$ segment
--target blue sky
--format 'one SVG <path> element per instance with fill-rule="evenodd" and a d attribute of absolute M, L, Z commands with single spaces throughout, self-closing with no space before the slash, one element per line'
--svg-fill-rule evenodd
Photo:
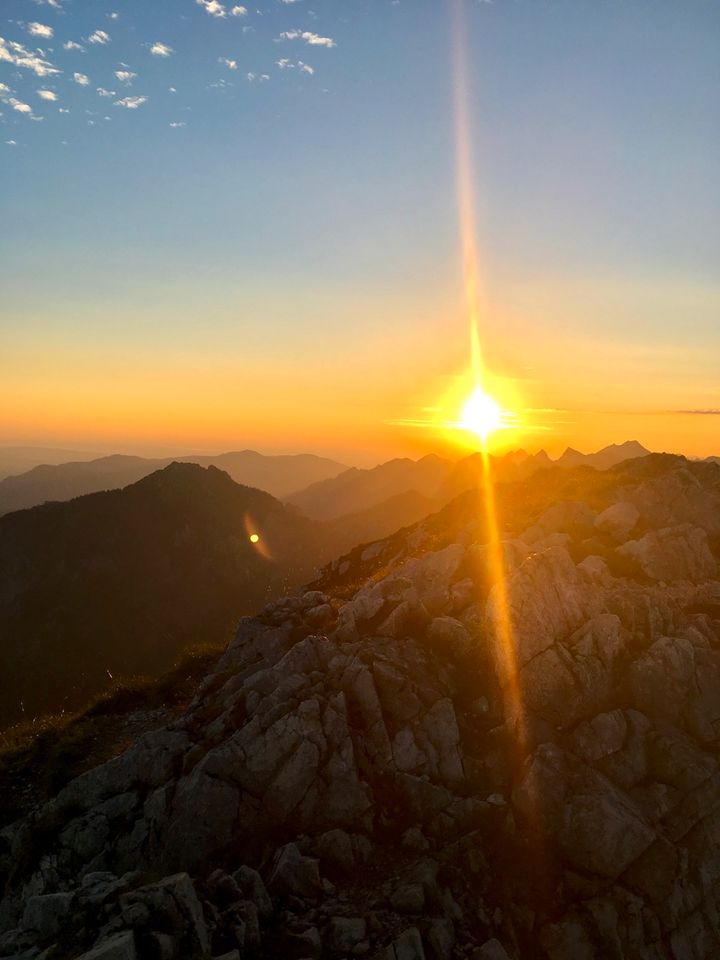
<path fill-rule="evenodd" d="M 316 395 L 318 378 L 342 363 L 347 372 L 327 389 L 343 390 L 343 420 L 355 425 L 373 388 L 372 424 L 409 414 L 399 407 L 430 402 L 434 381 L 451 376 L 466 352 L 460 306 L 452 91 L 453 51 L 449 0 L 271 0 L 255 6 L 193 0 L 4 0 L 0 28 L 0 168 L 3 177 L 0 346 L 16 401 L 0 425 L 0 441 L 100 441 L 104 431 L 128 444 L 171 441 L 180 434 L 163 413 L 148 428 L 120 431 L 112 416 L 93 424 L 79 414 L 97 395 L 96 369 L 106 367 L 105 390 L 130 392 L 136 408 L 148 402 L 159 370 L 176 388 L 192 369 L 202 384 L 255 371 L 252 404 L 235 397 L 238 424 L 221 437 L 263 433 L 263 411 L 292 402 L 285 436 L 277 412 L 266 422 L 277 446 L 313 440 L 313 429 L 300 430 L 303 394 Z M 709 0 L 672 3 L 661 0 L 468 0 L 464 4 L 478 227 L 489 306 L 483 333 L 487 356 L 498 374 L 522 382 L 526 403 L 580 411 L 694 409 L 717 407 L 720 319 L 718 315 L 720 7 Z M 330 447 L 343 421 L 317 397 L 305 412 Z M 66 420 L 43 413 L 52 396 L 69 393 Z M 186 439 L 202 444 L 208 425 L 199 417 Z M 577 370 L 561 373 L 569 350 Z M 269 375 L 281 370 L 288 393 Z"/>

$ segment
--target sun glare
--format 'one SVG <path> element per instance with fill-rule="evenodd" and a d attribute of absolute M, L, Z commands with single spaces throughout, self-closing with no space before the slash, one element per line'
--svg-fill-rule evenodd
<path fill-rule="evenodd" d="M 501 408 L 495 399 L 484 392 L 481 388 L 477 387 L 466 401 L 461 413 L 460 424 L 463 429 L 475 433 L 484 443 L 490 434 L 503 426 L 503 416 Z"/>

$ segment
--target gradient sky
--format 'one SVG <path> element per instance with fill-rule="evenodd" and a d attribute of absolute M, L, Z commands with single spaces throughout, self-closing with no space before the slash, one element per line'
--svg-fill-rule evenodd
<path fill-rule="evenodd" d="M 202 0 L 3 0 L 0 24 L 0 169 L 2 180 L 0 266 L 0 444 L 68 445 L 129 451 L 241 448 L 328 452 L 359 463 L 448 446 L 436 430 L 406 424 L 439 412 L 469 366 L 455 182 L 451 0 L 266 0 L 253 6 Z M 720 455 L 720 5 L 714 0 L 464 0 L 477 231 L 486 298 L 480 332 L 489 372 L 521 415 L 525 429 L 504 439 L 512 446 L 591 449 L 634 436 L 651 448 Z"/>

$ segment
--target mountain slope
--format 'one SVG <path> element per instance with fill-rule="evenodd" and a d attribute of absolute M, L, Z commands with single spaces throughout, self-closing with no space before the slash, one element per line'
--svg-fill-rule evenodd
<path fill-rule="evenodd" d="M 556 468 L 499 488 L 506 593 L 492 576 L 487 533 L 475 492 L 465 494 L 412 529 L 337 561 L 323 572 L 319 589 L 273 602 L 257 617 L 246 619 L 182 716 L 136 740 L 125 752 L 52 789 L 49 800 L 0 832 L 0 881 L 6 894 L 0 912 L 0 945 L 8 956 L 45 949 L 57 960 L 98 960 L 102 957 L 303 957 L 364 955 L 379 960 L 469 957 L 485 960 L 713 959 L 717 954 L 720 715 L 720 467 L 654 455 L 602 471 Z M 507 660 L 509 631 L 515 663 Z"/>
<path fill-rule="evenodd" d="M 316 519 L 328 520 L 366 510 L 395 496 L 413 491 L 425 497 L 433 497 L 441 481 L 445 478 L 452 467 L 452 462 L 434 455 L 428 455 L 417 461 L 406 459 L 394 459 L 370 469 L 351 468 L 333 478 L 314 484 L 287 497 L 287 501 L 297 506 L 308 515 Z"/>
<path fill-rule="evenodd" d="M 335 476 L 347 468 L 334 461 L 312 455 L 265 456 L 254 451 L 247 450 L 211 456 L 191 456 L 179 458 L 150 459 L 123 455 L 114 455 L 86 461 L 38 466 L 26 473 L 0 480 L 0 515 L 17 510 L 24 509 L 49 501 L 63 501 L 85 494 L 127 486 L 179 459 L 204 466 L 215 466 L 227 472 L 236 482 L 264 490 L 279 498 L 304 485 Z"/>
<path fill-rule="evenodd" d="M 17 717 L 21 701 L 27 714 L 81 703 L 108 680 L 108 674 L 160 671 L 168 665 L 180 648 L 196 640 L 220 640 L 237 615 L 257 609 L 273 595 L 308 578 L 316 565 L 326 556 L 322 531 L 268 494 L 238 485 L 217 468 L 175 463 L 124 489 L 89 495 L 66 503 L 52 504 L 0 517 L 0 720 Z M 261 537 L 256 546 L 248 538 L 255 532 Z"/>

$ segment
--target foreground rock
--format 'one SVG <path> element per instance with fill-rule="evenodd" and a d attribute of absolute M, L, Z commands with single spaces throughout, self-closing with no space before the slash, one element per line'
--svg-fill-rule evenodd
<path fill-rule="evenodd" d="M 137 740 L 125 753 L 69 782 L 55 797 L 0 833 L 0 863 L 5 894 L 0 911 L 0 956 L 129 960 L 135 958 L 372 957 L 390 960 L 638 958 L 709 958 L 719 955 L 720 863 L 720 583 L 716 580 L 720 466 L 649 457 L 601 476 L 568 476 L 575 498 L 555 504 L 553 485 L 505 492 L 504 516 L 515 524 L 503 542 L 504 586 L 497 582 L 475 500 L 469 497 L 407 532 L 352 554 L 326 573 L 322 589 L 285 599 L 242 621 L 234 639 L 180 720 Z M 583 483 L 588 503 L 575 499 Z"/>

